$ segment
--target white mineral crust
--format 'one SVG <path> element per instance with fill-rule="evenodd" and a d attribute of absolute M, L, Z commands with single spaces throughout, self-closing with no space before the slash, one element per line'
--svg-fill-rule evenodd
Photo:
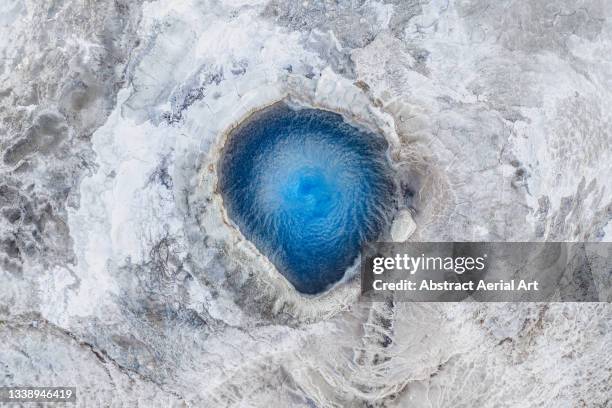
<path fill-rule="evenodd" d="M 77 385 L 79 406 L 420 407 L 609 407 L 612 378 L 611 303 L 367 303 L 360 301 L 357 265 L 348 272 L 344 280 L 322 295 L 306 297 L 297 292 L 228 220 L 216 187 L 216 166 L 227 131 L 253 111 L 286 97 L 292 103 L 339 111 L 349 120 L 380 132 L 389 142 L 389 159 L 411 209 L 396 215 L 389 237 L 399 241 L 612 241 L 612 8 L 604 1 L 396 1 L 326 2 L 162 0 L 149 1 L 3 0 L 0 14 L 0 385 Z"/>
<path fill-rule="evenodd" d="M 410 210 L 400 210 L 393 221 L 390 232 L 391 237 L 393 242 L 405 242 L 414 232 L 416 228 L 416 224 L 413 219 Z"/>

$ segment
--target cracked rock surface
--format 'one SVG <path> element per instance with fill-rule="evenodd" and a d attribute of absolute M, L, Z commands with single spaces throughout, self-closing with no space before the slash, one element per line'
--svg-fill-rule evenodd
<path fill-rule="evenodd" d="M 0 13 L 0 385 L 78 386 L 78 406 L 513 407 L 609 407 L 612 376 L 611 303 L 445 303 L 359 303 L 359 277 L 349 274 L 340 286 L 316 298 L 302 298 L 226 220 L 216 188 L 216 167 L 226 131 L 255 110 L 284 98 L 298 104 L 332 109 L 375 128 L 390 141 L 389 155 L 401 188 L 400 213 L 411 215 L 409 241 L 612 241 L 612 11 L 605 1 L 319 1 L 165 0 L 149 1 L 3 0 Z M 598 282 L 610 282 L 610 275 L 597 277 Z"/>

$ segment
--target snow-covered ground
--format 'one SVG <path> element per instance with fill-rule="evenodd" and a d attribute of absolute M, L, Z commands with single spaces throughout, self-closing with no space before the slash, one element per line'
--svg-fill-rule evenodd
<path fill-rule="evenodd" d="M 6 0 L 0 6 L 0 346 L 0 385 L 76 385 L 82 406 L 228 406 L 575 407 L 603 407 L 610 403 L 612 309 L 609 303 L 593 304 L 373 304 L 358 302 L 359 284 L 355 269 L 331 291 L 317 297 L 300 296 L 261 254 L 229 223 L 216 187 L 218 158 L 227 132 L 250 113 L 284 98 L 293 103 L 333 110 L 384 135 L 390 143 L 389 158 L 415 217 L 413 240 L 518 241 L 612 241 L 612 10 L 602 1 L 430 1 L 356 1 L 324 2 L 159 0 L 147 2 L 134 1 Z"/>

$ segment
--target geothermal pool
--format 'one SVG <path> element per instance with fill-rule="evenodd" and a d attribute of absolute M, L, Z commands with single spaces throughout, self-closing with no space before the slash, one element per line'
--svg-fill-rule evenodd
<path fill-rule="evenodd" d="M 324 291 L 343 277 L 346 271 L 355 261 L 364 243 L 375 239 L 384 231 L 392 204 L 394 186 L 385 152 L 388 144 L 381 136 L 346 122 L 341 115 L 324 110 L 305 108 L 293 108 L 281 102 L 254 114 L 229 134 L 220 162 L 219 187 L 228 215 L 245 237 L 259 249 L 300 293 L 315 294 Z"/>

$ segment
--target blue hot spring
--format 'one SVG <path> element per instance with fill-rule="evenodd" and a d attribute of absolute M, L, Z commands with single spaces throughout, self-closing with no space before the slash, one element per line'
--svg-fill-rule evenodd
<path fill-rule="evenodd" d="M 387 224 L 386 219 L 392 204 L 394 186 L 385 152 L 388 144 L 382 137 L 347 123 L 340 115 L 324 110 L 300 108 L 295 109 L 283 103 L 278 103 L 254 114 L 229 134 L 220 162 L 219 187 L 229 216 L 247 239 L 253 243 L 301 293 L 315 294 L 323 291 L 342 278 L 347 268 L 354 263 L 362 246 L 368 241 L 376 239 Z"/>

